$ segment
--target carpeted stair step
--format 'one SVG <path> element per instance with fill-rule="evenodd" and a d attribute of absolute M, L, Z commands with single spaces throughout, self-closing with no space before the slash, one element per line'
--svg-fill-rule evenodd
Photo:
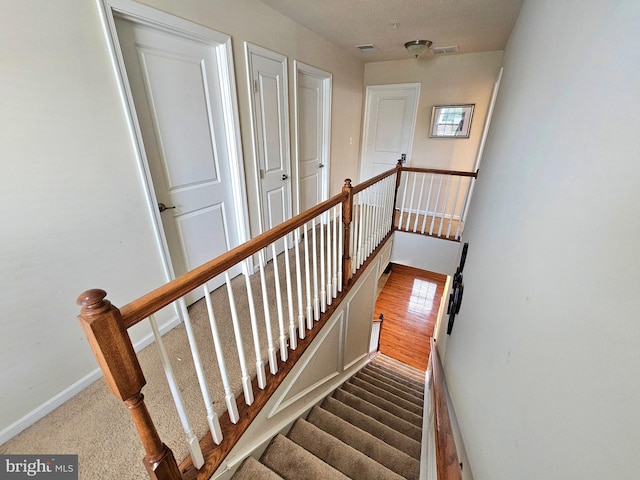
<path fill-rule="evenodd" d="M 404 452 L 416 459 L 420 459 L 420 451 L 421 447 L 420 442 L 413 439 L 353 408 L 339 401 L 332 397 L 327 397 L 323 402 L 321 407 L 351 424 L 367 432 L 399 450 Z"/>
<path fill-rule="evenodd" d="M 314 455 L 353 480 L 403 480 L 401 476 L 314 425 L 303 419 L 298 419 L 290 431 L 287 437 Z"/>
<path fill-rule="evenodd" d="M 364 369 L 374 371 L 379 374 L 388 376 L 395 379 L 399 382 L 404 384 L 420 392 L 424 392 L 424 381 L 418 381 L 408 376 L 399 373 L 395 371 L 391 370 L 384 366 L 376 363 L 371 363 Z"/>
<path fill-rule="evenodd" d="M 277 435 L 271 442 L 263 454 L 260 460 L 266 466 L 286 480 L 315 479 L 334 479 L 338 480 L 347 479 L 349 478 L 343 474 L 301 447 L 291 440 L 281 435 Z"/>
<path fill-rule="evenodd" d="M 387 400 L 353 384 L 346 382 L 341 388 L 346 391 L 402 419 L 411 423 L 419 428 L 422 428 L 422 417 L 419 415 L 402 407 L 391 401 Z"/>
<path fill-rule="evenodd" d="M 425 372 L 409 366 L 403 363 L 386 356 L 382 355 L 378 355 L 375 359 L 373 363 L 377 365 L 382 365 L 389 369 L 420 382 L 424 384 L 425 376 Z"/>
<path fill-rule="evenodd" d="M 382 388 L 373 385 L 363 380 L 356 377 L 353 377 L 347 382 L 365 390 L 379 397 L 394 403 L 399 406 L 411 412 L 421 416 L 423 412 L 422 406 L 419 406 Z"/>
<path fill-rule="evenodd" d="M 401 389 L 395 387 L 386 382 L 381 381 L 370 376 L 362 372 L 358 372 L 355 377 L 360 379 L 374 386 L 376 386 L 407 400 L 422 408 L 424 402 L 422 398 L 417 397 Z"/>
<path fill-rule="evenodd" d="M 385 382 L 394 387 L 404 391 L 413 395 L 419 398 L 423 399 L 424 395 L 424 388 L 417 388 L 412 385 L 408 385 L 408 384 L 402 381 L 404 377 L 394 376 L 389 375 L 380 373 L 374 369 L 368 367 L 364 369 L 363 368 L 362 372 L 374 378 Z"/>
<path fill-rule="evenodd" d="M 417 441 L 421 441 L 422 436 L 422 432 L 420 428 L 362 399 L 342 389 L 337 389 L 332 396 L 337 400 L 357 410 L 407 436 Z"/>
<path fill-rule="evenodd" d="M 384 466 L 405 478 L 411 480 L 418 480 L 420 468 L 419 461 L 376 437 L 322 408 L 316 406 L 312 408 L 306 420 L 331 435 L 354 448 Z"/>
<path fill-rule="evenodd" d="M 282 480 L 282 477 L 277 474 L 254 458 L 252 457 L 248 457 L 237 470 L 233 477 L 234 480 L 254 480 L 258 479 L 265 480 Z"/>

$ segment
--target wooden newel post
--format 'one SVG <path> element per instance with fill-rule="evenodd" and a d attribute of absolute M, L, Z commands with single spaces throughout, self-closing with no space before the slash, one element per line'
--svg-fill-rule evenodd
<path fill-rule="evenodd" d="M 342 283 L 344 288 L 348 285 L 352 277 L 352 260 L 350 255 L 351 251 L 350 230 L 352 219 L 353 203 L 353 199 L 351 179 L 346 179 L 342 189 L 342 193 L 347 193 L 347 198 L 343 201 L 342 208 L 343 234 L 343 259 L 342 257 L 343 266 L 342 271 L 343 279 Z"/>
<path fill-rule="evenodd" d="M 132 417 L 146 453 L 143 461 L 151 480 L 181 480 L 181 475 L 172 452 L 167 446 L 162 443 L 144 402 L 144 398 L 141 391 L 146 382 L 136 355 L 118 309 L 105 299 L 107 293 L 103 290 L 93 289 L 82 293 L 76 302 L 83 307 L 78 319 L 101 369 L 107 384 L 114 395 L 125 403 Z"/>
<path fill-rule="evenodd" d="M 392 211 L 392 226 L 395 226 L 395 219 L 397 204 L 398 192 L 401 182 L 401 177 L 403 165 L 403 160 L 399 158 L 396 168 L 397 172 L 396 173 L 396 181 L 394 199 Z"/>

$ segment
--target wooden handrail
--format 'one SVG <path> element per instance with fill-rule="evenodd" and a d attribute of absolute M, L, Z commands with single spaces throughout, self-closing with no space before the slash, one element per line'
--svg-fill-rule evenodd
<path fill-rule="evenodd" d="M 343 192 L 319 204 L 272 229 L 196 268 L 131 302 L 120 308 L 124 323 L 127 329 L 161 309 L 245 259 L 296 229 L 317 216 L 335 206 L 346 201 L 348 194 Z"/>
<path fill-rule="evenodd" d="M 440 480 L 461 480 L 462 474 L 456 448 L 450 416 L 447 403 L 446 388 L 444 374 L 437 350 L 435 339 L 431 338 L 431 353 L 430 358 L 432 370 L 434 405 L 434 423 L 436 454 L 437 478 Z"/>
<path fill-rule="evenodd" d="M 402 171 L 421 173 L 427 173 L 447 175 L 456 176 L 470 177 L 477 178 L 478 172 L 457 171 L 453 170 L 448 170 L 427 168 L 413 167 L 408 167 L 402 166 Z"/>
<path fill-rule="evenodd" d="M 358 193 L 373 185 L 387 177 L 388 177 L 399 171 L 398 167 L 393 167 L 395 168 L 390 169 L 372 178 L 353 187 L 352 195 Z"/>

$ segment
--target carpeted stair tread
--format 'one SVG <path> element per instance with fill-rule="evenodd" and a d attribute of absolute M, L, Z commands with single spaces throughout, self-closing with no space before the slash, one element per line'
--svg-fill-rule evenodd
<path fill-rule="evenodd" d="M 358 372 L 355 377 L 373 385 L 388 391 L 396 395 L 421 407 L 423 406 L 424 400 L 401 389 L 392 386 L 387 383 L 374 378 L 362 372 Z"/>
<path fill-rule="evenodd" d="M 298 419 L 290 431 L 287 437 L 314 455 L 353 480 L 403 480 L 401 476 L 372 459 L 345 443 L 322 430 L 304 419 Z"/>
<path fill-rule="evenodd" d="M 237 470 L 233 476 L 233 480 L 254 480 L 258 479 L 265 480 L 282 480 L 282 477 L 277 474 L 254 458 L 252 457 L 248 457 Z"/>
<path fill-rule="evenodd" d="M 411 480 L 418 480 L 420 468 L 419 461 L 367 432 L 355 426 L 321 407 L 314 406 L 308 415 L 307 421 L 357 450 L 405 478 Z"/>
<path fill-rule="evenodd" d="M 365 369 L 369 369 L 375 371 L 380 374 L 395 378 L 400 382 L 412 387 L 419 391 L 424 391 L 425 383 L 423 378 L 420 380 L 415 379 L 413 376 L 409 376 L 391 369 L 383 365 L 377 363 L 369 363 Z"/>
<path fill-rule="evenodd" d="M 277 435 L 270 443 L 261 458 L 261 462 L 286 480 L 319 479 L 349 479 L 346 476 L 326 463 L 291 440 L 281 435 Z"/>
<path fill-rule="evenodd" d="M 423 398 L 424 394 L 424 388 L 417 388 L 412 385 L 407 385 L 407 383 L 403 382 L 403 377 L 387 375 L 375 370 L 374 368 L 367 367 L 362 370 L 362 372 L 372 377 L 385 382 L 394 387 L 405 391 L 419 398 Z"/>
<path fill-rule="evenodd" d="M 399 361 L 393 359 L 384 355 L 378 355 L 372 363 L 376 364 L 380 364 L 385 366 L 389 369 L 400 373 L 405 376 L 407 376 L 421 382 L 424 382 L 425 372 L 409 366 Z"/>
<path fill-rule="evenodd" d="M 324 409 L 357 427 L 367 432 L 399 450 L 404 452 L 416 459 L 420 459 L 420 443 L 413 439 L 376 420 L 361 412 L 339 401 L 332 397 L 327 397 L 320 406 Z"/>
<path fill-rule="evenodd" d="M 362 399 L 342 389 L 337 389 L 332 396 L 337 400 L 357 410 L 407 436 L 417 441 L 421 441 L 422 433 L 420 428 Z"/>
<path fill-rule="evenodd" d="M 402 408 L 418 415 L 422 416 L 423 412 L 422 406 L 419 406 L 384 389 L 376 386 L 356 377 L 353 377 L 347 382 L 365 390 L 379 397 L 394 403 Z"/>
<path fill-rule="evenodd" d="M 411 423 L 419 428 L 422 428 L 422 418 L 421 416 L 406 409 L 391 401 L 387 400 L 353 384 L 346 382 L 341 388 L 346 391 L 406 421 Z"/>

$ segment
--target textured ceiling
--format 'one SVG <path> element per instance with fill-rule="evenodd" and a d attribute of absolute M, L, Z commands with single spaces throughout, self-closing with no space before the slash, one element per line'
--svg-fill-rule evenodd
<path fill-rule="evenodd" d="M 268 5 L 364 61 L 380 61 L 411 58 L 404 46 L 405 42 L 418 39 L 432 40 L 434 47 L 459 46 L 459 53 L 503 50 L 524 0 L 260 0 Z M 362 44 L 375 44 L 376 50 L 369 52 L 362 52 L 354 47 Z"/>

